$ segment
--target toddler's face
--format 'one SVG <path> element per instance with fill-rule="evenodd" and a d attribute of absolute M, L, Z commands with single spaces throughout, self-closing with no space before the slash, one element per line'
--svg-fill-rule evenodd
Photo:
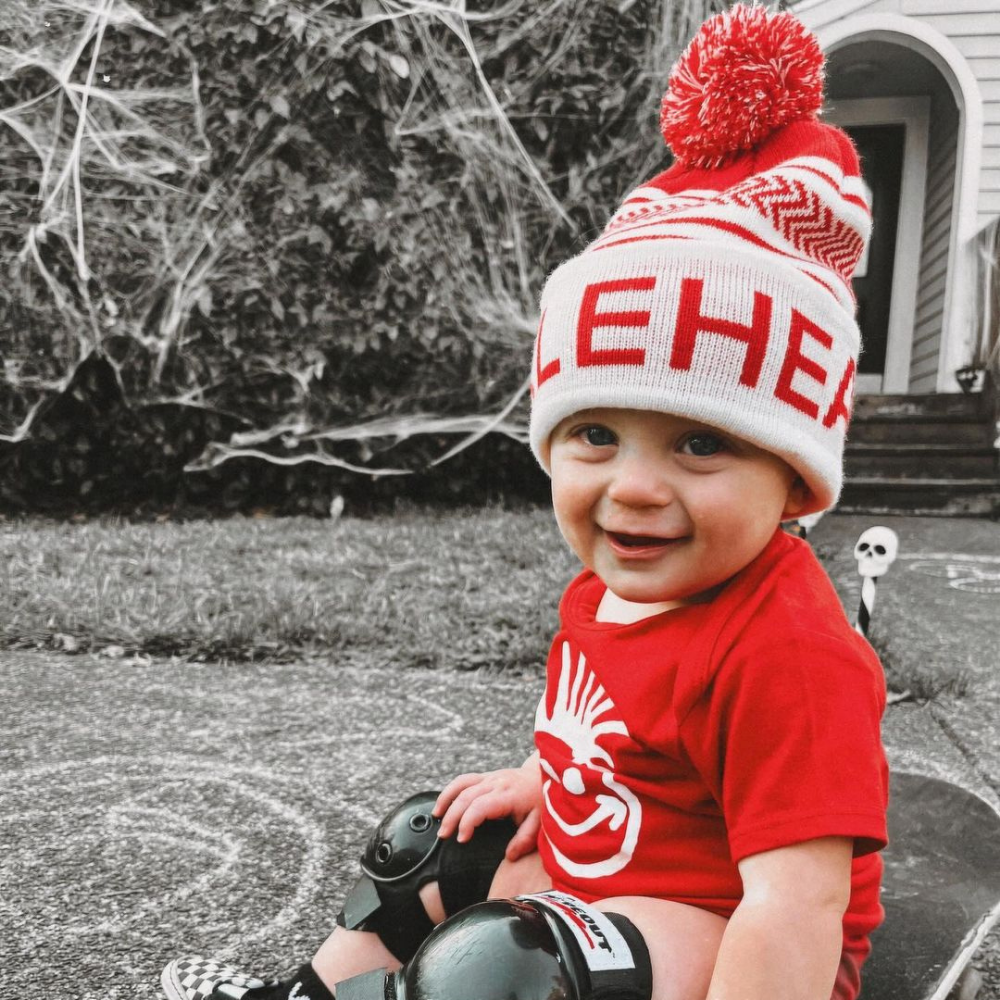
<path fill-rule="evenodd" d="M 709 598 L 713 590 L 751 562 L 763 550 L 781 520 L 793 517 L 804 507 L 809 494 L 784 460 L 751 444 L 702 423 L 653 411 L 606 408 L 578 412 L 558 425 L 551 437 L 550 463 L 554 509 L 561 532 L 582 562 L 599 576 L 614 594 L 628 602 L 677 606 Z"/>

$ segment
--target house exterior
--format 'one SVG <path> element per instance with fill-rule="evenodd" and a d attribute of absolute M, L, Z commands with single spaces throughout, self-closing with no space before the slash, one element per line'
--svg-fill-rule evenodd
<path fill-rule="evenodd" d="M 847 456 L 848 485 L 840 507 L 861 511 L 1000 514 L 996 379 L 1000 313 L 998 267 L 1000 248 L 1000 0 L 791 0 L 784 5 L 815 32 L 827 56 L 826 118 L 849 131 L 858 148 L 873 207 L 873 237 L 854 283 L 863 342 Z M 961 394 L 968 367 L 993 370 L 994 379 L 977 377 L 973 395 Z"/>
<path fill-rule="evenodd" d="M 856 138 L 873 194 L 874 231 L 868 268 L 859 281 L 858 296 L 867 357 L 860 369 L 858 392 L 933 393 L 959 391 L 954 372 L 976 360 L 995 336 L 996 316 L 985 315 L 984 256 L 995 255 L 997 221 L 1000 216 L 1000 0 L 798 0 L 787 5 L 818 37 L 828 57 L 826 118 L 846 128 Z"/>

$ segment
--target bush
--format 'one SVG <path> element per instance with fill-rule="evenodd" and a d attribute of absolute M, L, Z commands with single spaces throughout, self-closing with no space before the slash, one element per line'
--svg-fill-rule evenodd
<path fill-rule="evenodd" d="M 136 504 L 176 502 L 231 461 L 269 473 L 216 475 L 230 490 L 225 503 L 253 504 L 258 483 L 370 483 L 362 469 L 422 470 L 457 442 L 487 433 L 507 439 L 500 453 L 524 451 L 524 377 L 541 285 L 550 268 L 592 238 L 625 191 L 666 163 L 656 128 L 658 98 L 679 43 L 713 4 L 689 1 L 477 0 L 453 11 L 418 0 L 351 0 L 307 6 L 260 0 L 205 0 L 195 12 L 181 0 L 53 1 L 40 21 L 35 0 L 10 0 L 0 18 L 0 166 L 0 260 L 7 280 L 0 287 L 0 451 L 7 508 L 124 509 Z M 379 492 L 409 492 L 411 479 L 380 477 Z M 445 467 L 450 480 L 481 475 L 469 461 Z"/>

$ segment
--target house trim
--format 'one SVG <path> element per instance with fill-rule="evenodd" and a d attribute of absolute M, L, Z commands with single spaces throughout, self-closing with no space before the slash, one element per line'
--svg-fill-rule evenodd
<path fill-rule="evenodd" d="M 829 0 L 799 0 L 799 2 L 790 4 L 791 8 L 797 16 L 801 17 L 801 14 L 813 8 L 818 7 L 829 2 Z M 845 3 L 848 5 L 848 10 L 839 12 L 841 16 L 845 16 L 854 10 L 866 7 L 871 4 L 871 0 L 841 0 L 841 6 Z"/>
<path fill-rule="evenodd" d="M 904 154 L 897 227 L 885 368 L 882 377 L 858 375 L 858 392 L 906 393 L 909 389 L 910 371 L 922 244 L 928 153 L 930 101 L 927 97 L 889 98 L 838 101 L 823 116 L 839 126 L 897 124 L 905 125 Z"/>
<path fill-rule="evenodd" d="M 983 135 L 983 106 L 978 82 L 959 51 L 948 38 L 925 23 L 903 15 L 878 13 L 847 17 L 815 29 L 821 45 L 828 52 L 861 40 L 879 40 L 906 46 L 929 60 L 939 69 L 951 89 L 959 111 L 960 124 L 954 200 L 944 307 L 943 325 L 936 387 L 938 392 L 953 392 L 959 389 L 953 372 L 972 356 L 976 340 L 974 305 L 976 298 L 975 242 Z M 821 11 L 816 10 L 812 17 L 802 18 L 807 22 L 816 20 Z M 806 5 L 797 5 L 797 13 Z"/>

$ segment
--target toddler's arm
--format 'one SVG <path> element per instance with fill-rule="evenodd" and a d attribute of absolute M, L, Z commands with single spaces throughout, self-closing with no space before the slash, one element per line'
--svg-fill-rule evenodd
<path fill-rule="evenodd" d="M 452 780 L 439 795 L 432 813 L 442 818 L 438 836 L 448 837 L 457 831 L 456 839 L 460 842 L 469 841 L 475 828 L 485 820 L 511 816 L 518 825 L 517 831 L 507 846 L 506 857 L 512 861 L 535 850 L 540 823 L 541 797 L 541 774 L 537 751 L 519 767 L 480 773 L 463 774 Z"/>
<path fill-rule="evenodd" d="M 845 837 L 825 837 L 754 855 L 741 861 L 738 866 L 744 883 L 744 894 L 723 935 L 707 1000 L 829 1000 L 842 950 L 842 919 L 849 901 L 853 839 Z"/>

